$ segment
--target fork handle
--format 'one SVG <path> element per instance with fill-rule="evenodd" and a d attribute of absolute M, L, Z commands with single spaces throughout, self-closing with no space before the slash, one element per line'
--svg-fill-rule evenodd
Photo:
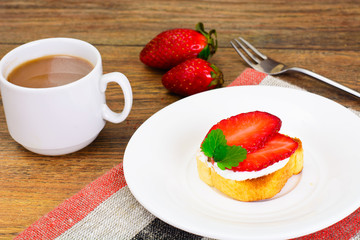
<path fill-rule="evenodd" d="M 338 83 L 323 76 L 306 69 L 295 67 L 294 67 L 287 69 L 289 70 L 303 73 L 317 79 L 335 87 L 336 87 L 351 94 L 360 98 L 360 93 L 343 85 Z"/>

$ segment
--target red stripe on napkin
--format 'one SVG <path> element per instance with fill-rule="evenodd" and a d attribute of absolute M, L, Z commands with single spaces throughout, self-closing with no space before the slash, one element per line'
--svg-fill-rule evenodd
<path fill-rule="evenodd" d="M 251 85 L 258 85 L 267 75 L 267 74 L 259 72 L 253 69 L 249 68 L 248 68 L 243 72 L 231 83 L 227 86 L 232 86 Z"/>
<path fill-rule="evenodd" d="M 96 180 L 89 184 L 74 196 L 66 200 L 60 205 L 49 213 L 41 218 L 24 231 L 18 235 L 15 239 L 53 239 L 59 236 L 74 225 L 81 220 L 97 207 L 101 203 L 123 187 L 126 186 L 123 170 L 123 165 L 121 163 Z"/>

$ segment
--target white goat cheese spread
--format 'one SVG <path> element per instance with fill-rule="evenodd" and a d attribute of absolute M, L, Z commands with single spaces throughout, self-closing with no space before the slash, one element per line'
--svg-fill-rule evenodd
<path fill-rule="evenodd" d="M 252 179 L 264 176 L 272 173 L 284 167 L 288 162 L 290 158 L 285 159 L 275 163 L 265 168 L 258 171 L 237 171 L 227 170 L 229 169 L 222 170 L 218 167 L 216 161 L 213 165 L 212 163 L 208 161 L 208 157 L 204 155 L 200 148 L 196 154 L 196 158 L 202 162 L 207 163 L 207 164 L 210 168 L 213 167 L 216 173 L 217 173 L 221 176 L 227 179 L 239 181 L 243 181 L 248 179 Z"/>

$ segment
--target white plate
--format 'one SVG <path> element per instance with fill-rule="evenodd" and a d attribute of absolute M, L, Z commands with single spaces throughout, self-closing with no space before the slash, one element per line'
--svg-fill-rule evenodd
<path fill-rule="evenodd" d="M 217 89 L 182 99 L 161 110 L 148 119 L 135 133 L 129 142 L 124 155 L 124 172 L 127 183 L 133 195 L 144 207 L 157 217 L 178 228 L 196 234 L 217 239 L 281 239 L 299 237 L 322 229 L 339 221 L 360 207 L 360 193 L 358 185 L 360 181 L 360 118 L 342 106 L 325 98 L 303 91 L 283 88 L 263 86 L 247 86 Z M 280 117 L 283 123 L 280 132 L 302 139 L 304 151 L 304 168 L 301 174 L 291 178 L 281 192 L 272 199 L 264 201 L 247 203 L 231 199 L 208 186 L 198 178 L 194 156 L 208 130 L 221 119 L 240 113 L 256 110 L 266 111 Z"/>

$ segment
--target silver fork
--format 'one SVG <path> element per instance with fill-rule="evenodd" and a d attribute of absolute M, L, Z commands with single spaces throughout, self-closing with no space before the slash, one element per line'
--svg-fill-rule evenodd
<path fill-rule="evenodd" d="M 276 61 L 270 58 L 263 54 L 259 51 L 253 46 L 245 40 L 240 37 L 230 42 L 231 44 L 237 52 L 247 63 L 249 65 L 256 70 L 270 75 L 276 75 L 284 73 L 288 71 L 294 71 L 303 73 L 326 83 L 349 93 L 360 98 L 360 93 L 336 82 L 318 74 L 306 69 L 295 67 L 288 67 L 282 63 Z M 247 57 L 245 55 L 239 48 L 240 47 L 251 59 L 251 60 Z M 251 48 L 252 52 L 249 50 Z"/>

